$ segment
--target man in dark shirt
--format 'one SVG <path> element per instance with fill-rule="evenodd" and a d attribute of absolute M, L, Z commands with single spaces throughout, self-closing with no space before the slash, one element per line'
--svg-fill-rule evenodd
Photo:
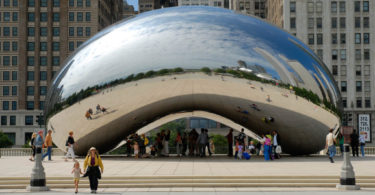
<path fill-rule="evenodd" d="M 244 144 L 245 142 L 246 134 L 245 136 L 244 130 L 242 127 L 240 134 L 238 135 L 238 139 L 240 143 L 240 144 Z"/>
<path fill-rule="evenodd" d="M 75 161 L 75 157 L 74 148 L 75 142 L 73 136 L 73 131 L 70 131 L 69 134 L 69 136 L 66 142 L 66 147 L 67 145 L 68 149 L 67 153 L 65 157 L 65 161 L 67 161 L 68 157 L 71 156 L 73 160 L 73 162 Z"/>
<path fill-rule="evenodd" d="M 182 147 L 183 147 L 182 151 L 182 155 L 185 156 L 186 155 L 187 147 L 188 136 L 186 132 L 184 132 L 182 138 Z"/>
<path fill-rule="evenodd" d="M 228 156 L 231 157 L 233 156 L 233 129 L 230 129 L 229 133 L 226 135 L 228 143 Z"/>
<path fill-rule="evenodd" d="M 353 158 L 355 156 L 359 157 L 358 156 L 358 151 L 359 141 L 359 137 L 355 129 L 354 129 L 351 135 L 350 134 L 351 141 L 350 145 L 351 144 Z"/>

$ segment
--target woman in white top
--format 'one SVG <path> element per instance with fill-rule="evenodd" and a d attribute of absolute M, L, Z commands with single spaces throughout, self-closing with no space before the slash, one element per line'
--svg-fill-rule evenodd
<path fill-rule="evenodd" d="M 365 143 L 365 139 L 366 133 L 362 131 L 363 132 L 360 132 L 359 140 L 360 146 L 360 148 L 362 156 L 363 157 L 365 156 L 364 149 Z"/>
<path fill-rule="evenodd" d="M 326 139 L 326 149 L 328 149 L 329 157 L 331 163 L 334 163 L 333 158 L 335 156 L 336 152 L 335 140 L 333 139 L 335 139 L 333 135 L 333 129 L 330 129 L 329 132 L 329 134 L 327 134 Z"/>

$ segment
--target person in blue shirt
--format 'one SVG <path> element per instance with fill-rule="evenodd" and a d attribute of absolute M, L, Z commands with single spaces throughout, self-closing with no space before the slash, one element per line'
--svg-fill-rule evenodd
<path fill-rule="evenodd" d="M 37 149 L 38 147 L 42 148 L 44 142 L 43 137 L 43 130 L 39 130 L 41 131 L 38 131 L 38 134 L 34 142 L 34 145 Z"/>

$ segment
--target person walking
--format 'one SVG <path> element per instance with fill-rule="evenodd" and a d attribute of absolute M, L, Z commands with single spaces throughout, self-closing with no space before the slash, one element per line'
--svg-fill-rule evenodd
<path fill-rule="evenodd" d="M 89 150 L 84 162 L 84 166 L 83 169 L 85 170 L 84 177 L 88 176 L 89 178 L 91 193 L 96 193 L 98 186 L 98 179 L 101 179 L 101 174 L 103 174 L 104 167 L 100 156 L 98 152 L 95 147 L 91 147 Z M 100 171 L 99 169 L 100 167 Z"/>
<path fill-rule="evenodd" d="M 365 156 L 364 145 L 365 147 L 365 135 L 366 133 L 362 131 L 361 133 L 360 131 L 359 141 L 362 158 L 363 157 Z"/>
<path fill-rule="evenodd" d="M 43 130 L 39 130 L 35 140 L 34 143 L 35 148 L 39 148 L 38 147 L 42 148 L 44 142 L 43 137 Z"/>
<path fill-rule="evenodd" d="M 228 144 L 228 155 L 229 157 L 233 157 L 233 130 L 232 127 L 229 131 L 229 132 L 226 136 Z"/>
<path fill-rule="evenodd" d="M 78 161 L 75 161 L 71 174 L 74 174 L 74 179 L 75 189 L 75 193 L 78 193 L 78 187 L 81 173 L 82 174 L 83 174 Z"/>
<path fill-rule="evenodd" d="M 329 158 L 331 163 L 334 163 L 333 157 L 335 156 L 336 152 L 335 139 L 333 135 L 333 129 L 330 129 L 329 132 L 326 137 L 326 149 L 328 149 Z"/>
<path fill-rule="evenodd" d="M 66 146 L 68 147 L 67 153 L 65 157 L 65 161 L 67 161 L 68 157 L 71 156 L 73 160 L 74 161 L 75 161 L 75 157 L 74 148 L 75 142 L 73 136 L 73 131 L 70 131 L 69 134 L 68 138 L 66 142 Z"/>
<path fill-rule="evenodd" d="M 32 135 L 31 139 L 30 144 L 32 151 L 32 155 L 29 159 L 30 161 L 34 161 L 36 150 L 35 146 L 34 145 L 35 140 L 37 135 L 38 134 L 34 132 Z"/>
<path fill-rule="evenodd" d="M 357 156 L 358 158 L 358 152 L 359 138 L 357 133 L 355 129 L 354 129 L 351 135 L 350 136 L 351 142 L 350 144 L 352 149 L 352 153 L 353 157 Z"/>
<path fill-rule="evenodd" d="M 52 146 L 53 146 L 52 142 L 52 138 L 51 133 L 52 135 L 52 130 L 48 130 L 48 133 L 45 138 L 45 142 L 44 144 L 46 148 L 47 146 L 47 151 L 42 157 L 42 162 L 46 156 L 48 156 L 48 160 L 51 161 L 52 161 L 51 157 L 52 153 Z"/>

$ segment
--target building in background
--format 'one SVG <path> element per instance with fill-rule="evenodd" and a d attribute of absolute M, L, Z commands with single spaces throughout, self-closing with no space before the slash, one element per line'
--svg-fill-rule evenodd
<path fill-rule="evenodd" d="M 375 1 L 363 0 L 354 0 L 350 1 L 340 0 L 331 1 L 317 0 L 268 0 L 267 5 L 268 10 L 267 19 L 278 26 L 282 27 L 310 46 L 329 68 L 336 81 L 342 96 L 344 109 L 343 120 L 343 125 L 352 126 L 356 129 L 367 132 L 368 136 L 367 141 L 375 141 L 375 132 L 374 128 L 375 118 L 375 44 L 375 7 Z"/>
<path fill-rule="evenodd" d="M 266 18 L 267 9 L 266 8 L 266 4 L 267 0 L 230 0 L 229 6 L 230 4 L 230 9 L 234 10 L 239 11 L 244 14 L 257 16 L 261 18 Z"/>
<path fill-rule="evenodd" d="M 219 7 L 224 8 L 224 0 L 181 0 L 178 2 L 178 6 L 206 6 Z"/>
<path fill-rule="evenodd" d="M 161 8 L 160 4 L 160 0 L 139 0 L 138 3 L 138 13 L 140 13 L 153 10 Z"/>
<path fill-rule="evenodd" d="M 211 6 L 216 7 L 227 8 L 233 10 L 238 11 L 244 14 L 250 15 L 254 15 L 263 18 L 267 17 L 266 16 L 266 0 L 180 0 L 178 3 L 179 6 Z"/>
<path fill-rule="evenodd" d="M 178 0 L 160 0 L 160 7 L 162 8 L 171 7 L 178 6 Z"/>
<path fill-rule="evenodd" d="M 281 28 L 283 28 L 284 19 L 283 15 L 284 9 L 284 1 L 282 0 L 267 0 L 266 3 L 266 7 L 267 9 L 266 14 L 267 12 L 266 18 L 268 21 L 276 25 Z"/>
<path fill-rule="evenodd" d="M 39 127 L 37 121 L 42 113 L 45 105 L 45 97 L 49 86 L 55 73 L 60 70 L 60 63 L 85 41 L 102 29 L 118 20 L 122 19 L 123 1 L 118 0 L 9 0 L 0 0 L 0 7 L 0 110 L 1 121 L 0 126 L 0 130 L 7 134 L 15 144 L 19 146 L 24 144 L 30 139 L 32 132 L 35 132 Z"/>
<path fill-rule="evenodd" d="M 124 1 L 123 10 L 123 17 L 124 19 L 135 15 L 136 14 L 136 10 L 135 12 L 134 7 L 133 5 L 129 5 L 126 1 Z"/>

